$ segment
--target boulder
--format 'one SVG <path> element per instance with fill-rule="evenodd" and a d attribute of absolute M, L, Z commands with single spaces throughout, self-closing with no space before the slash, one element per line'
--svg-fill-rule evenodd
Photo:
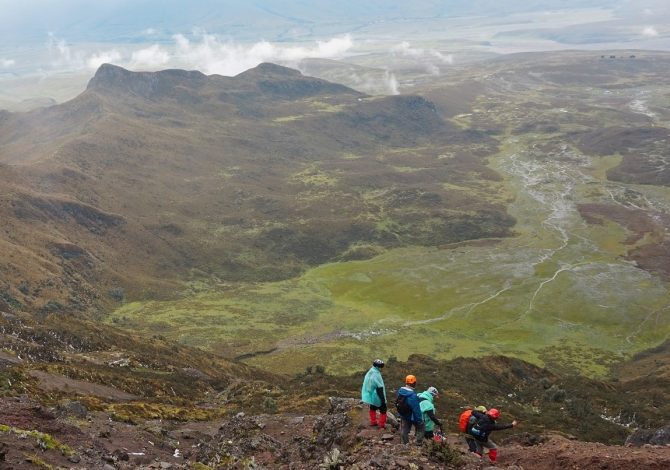
<path fill-rule="evenodd" d="M 646 444 L 657 445 L 665 445 L 670 444 L 670 424 L 655 430 L 647 429 L 638 429 L 627 438 L 625 444 L 631 446 L 639 447 Z"/>
<path fill-rule="evenodd" d="M 65 401 L 58 406 L 58 410 L 61 415 L 69 416 L 78 418 L 83 419 L 88 415 L 88 408 L 84 404 L 79 401 Z"/>

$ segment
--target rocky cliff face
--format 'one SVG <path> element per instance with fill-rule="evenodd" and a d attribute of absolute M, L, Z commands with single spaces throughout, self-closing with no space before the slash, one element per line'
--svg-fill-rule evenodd
<path fill-rule="evenodd" d="M 159 99 L 169 95 L 178 87 L 197 88 L 204 85 L 207 80 L 207 76 L 197 71 L 173 70 L 166 70 L 158 72 L 134 72 L 109 64 L 103 64 L 88 84 L 87 90 L 109 95 L 113 94 L 130 95 L 150 99 Z"/>

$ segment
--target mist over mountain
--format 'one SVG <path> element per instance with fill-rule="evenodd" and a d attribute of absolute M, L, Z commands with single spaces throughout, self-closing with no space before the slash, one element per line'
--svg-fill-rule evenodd
<path fill-rule="evenodd" d="M 129 1 L 108 1 L 93 4 L 71 0 L 64 2 L 4 2 L 0 28 L 0 108 L 17 110 L 30 109 L 52 100 L 62 102 L 79 94 L 95 70 L 103 63 L 113 63 L 135 71 L 171 68 L 196 69 L 208 74 L 236 75 L 263 62 L 272 62 L 296 68 L 305 59 L 345 60 L 351 66 L 379 69 L 382 75 L 381 85 L 369 74 L 348 73 L 344 83 L 368 93 L 394 93 L 445 72 L 452 66 L 502 53 L 555 50 L 563 48 L 633 48 L 668 50 L 670 45 L 665 25 L 670 17 L 670 5 L 656 0 L 637 2 L 568 2 L 548 1 L 526 2 L 377 2 L 300 2 L 260 1 L 251 3 L 235 1 L 221 2 L 199 1 L 184 9 L 180 2 Z"/>

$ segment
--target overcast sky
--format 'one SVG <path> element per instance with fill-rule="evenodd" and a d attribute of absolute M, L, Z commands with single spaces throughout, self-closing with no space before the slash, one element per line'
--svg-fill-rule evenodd
<path fill-rule="evenodd" d="M 232 35 L 238 40 L 264 39 L 273 41 L 280 40 L 323 38 L 322 34 L 347 33 L 373 22 L 416 18 L 478 16 L 493 16 L 502 18 L 513 13 L 547 11 L 562 9 L 598 7 L 617 10 L 635 3 L 640 10 L 662 6 L 668 0 L 638 0 L 632 3 L 625 0 L 353 0 L 73 0 L 0 0 L 0 35 L 3 43 L 13 45 L 44 41 L 49 32 L 70 41 L 107 42 L 131 42 L 143 39 L 143 32 L 150 30 L 160 36 L 187 32 L 195 28 L 205 29 L 212 33 Z"/>
<path fill-rule="evenodd" d="M 134 69 L 155 69 L 176 66 L 229 75 L 238 73 L 263 61 L 294 62 L 306 57 L 339 59 L 358 52 L 376 41 L 395 54 L 430 54 L 438 65 L 453 60 L 440 46 L 469 42 L 493 46 L 495 51 L 619 47 L 664 49 L 670 37 L 670 0 L 270 0 L 0 0 L 0 78 L 31 73 L 47 74 L 62 71 L 92 71 L 106 61 Z M 416 44 L 431 42 L 436 45 L 434 51 Z"/>

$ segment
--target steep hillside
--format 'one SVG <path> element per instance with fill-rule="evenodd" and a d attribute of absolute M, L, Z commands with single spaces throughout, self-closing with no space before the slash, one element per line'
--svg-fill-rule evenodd
<path fill-rule="evenodd" d="M 519 420 L 519 428 L 498 433 L 500 468 L 546 468 L 597 465 L 601 468 L 663 468 L 670 460 L 668 447 L 651 446 L 641 449 L 621 446 L 629 431 L 646 420 L 653 426 L 666 416 L 663 411 L 635 405 L 646 390 L 623 388 L 618 384 L 556 374 L 521 361 L 501 357 L 443 362 L 415 355 L 407 362 L 389 361 L 383 372 L 390 397 L 408 371 L 419 376 L 421 390 L 432 384 L 441 390 L 436 412 L 443 421 L 448 441 L 419 448 L 401 446 L 393 417 L 384 431 L 368 427 L 366 410 L 357 403 L 363 371 L 347 377 L 332 377 L 315 368 L 293 377 L 279 376 L 221 360 L 199 351 L 170 344 L 158 337 L 142 341 L 109 329 L 50 317 L 39 324 L 4 314 L 0 324 L 9 349 L 0 353 L 0 463 L 17 469 L 32 468 L 36 465 L 130 468 L 156 468 L 150 465 L 170 465 L 174 468 L 242 468 L 252 461 L 260 468 L 316 468 L 321 464 L 341 464 L 348 468 L 406 468 L 413 462 L 426 469 L 441 468 L 481 469 L 487 465 L 467 454 L 461 437 L 457 435 L 457 416 L 465 406 L 484 404 L 502 409 L 502 421 Z"/>
<path fill-rule="evenodd" d="M 206 76 L 198 72 L 171 70 L 153 73 L 135 73 L 110 65 L 102 65 L 83 94 L 68 103 L 22 114 L 3 113 L 0 122 L 0 178 L 7 182 L 0 207 L 6 229 L 0 238 L 7 248 L 0 254 L 6 301 L 33 310 L 86 309 L 126 298 L 157 298 L 174 294 L 176 281 L 214 277 L 225 280 L 266 280 L 290 277 L 310 266 L 342 257 L 366 257 L 393 246 L 436 245 L 474 238 L 508 235 L 513 221 L 500 203 L 481 195 L 472 198 L 466 211 L 445 185 L 445 181 L 462 183 L 495 180 L 498 176 L 483 166 L 498 144 L 487 135 L 461 131 L 442 119 L 431 102 L 413 96 L 369 97 L 340 85 L 300 75 L 297 71 L 270 64 L 263 64 L 236 77 Z M 456 158 L 441 158 L 447 148 Z M 478 151 L 464 153 L 473 144 Z"/>

